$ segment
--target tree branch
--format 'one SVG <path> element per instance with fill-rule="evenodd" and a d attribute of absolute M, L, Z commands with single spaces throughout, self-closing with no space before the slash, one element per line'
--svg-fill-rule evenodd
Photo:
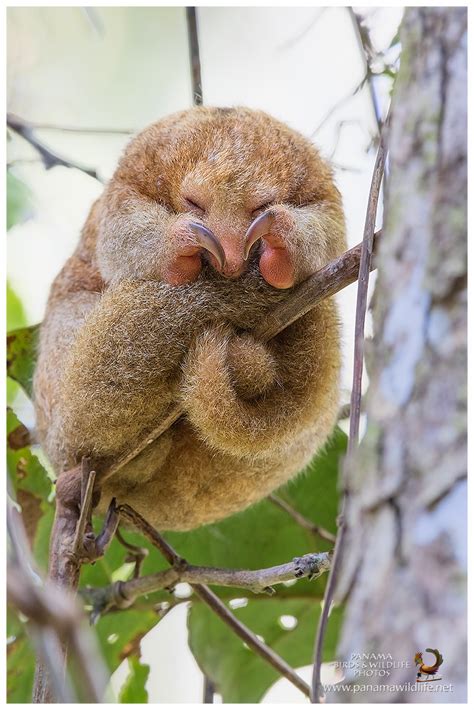
<path fill-rule="evenodd" d="M 309 698 L 310 688 L 286 661 L 277 654 L 236 618 L 216 594 L 203 584 L 193 582 L 192 587 L 196 595 L 214 611 L 248 646 L 294 685 Z M 175 573 L 175 570 L 186 564 L 182 559 L 163 537 L 136 511 L 130 505 L 120 505 L 119 509 L 120 515 L 140 531 L 163 555 L 172 567 L 168 572 Z"/>
<path fill-rule="evenodd" d="M 117 135 L 134 135 L 139 129 L 126 128 L 104 127 L 90 127 L 70 126 L 55 124 L 29 121 L 28 124 L 32 130 L 40 130 L 58 132 L 92 134 Z"/>
<path fill-rule="evenodd" d="M 349 401 L 340 407 L 338 414 L 338 421 L 345 420 L 343 419 L 348 419 L 350 416 L 350 409 L 351 405 Z M 361 398 L 361 409 L 365 406 L 366 402 L 366 397 L 364 394 Z"/>
<path fill-rule="evenodd" d="M 269 494 L 268 500 L 291 516 L 300 526 L 327 541 L 334 543 L 336 539 L 336 536 L 320 526 L 319 526 L 308 519 L 286 501 L 275 494 Z"/>
<path fill-rule="evenodd" d="M 46 171 L 56 166 L 60 166 L 77 169 L 81 171 L 100 182 L 104 182 L 98 175 L 95 169 L 86 167 L 72 161 L 64 158 L 53 151 L 42 142 L 35 135 L 32 125 L 20 118 L 12 114 L 7 114 L 7 126 L 19 135 L 31 145 L 40 155 Z"/>
<path fill-rule="evenodd" d="M 193 104 L 199 106 L 203 104 L 203 96 L 202 83 L 201 66 L 199 44 L 197 16 L 197 8 L 193 6 L 187 6 L 186 11 L 187 28 L 189 55 L 190 61 L 192 88 Z"/>
<path fill-rule="evenodd" d="M 101 588 L 89 588 L 81 591 L 84 599 L 93 606 L 93 616 L 103 614 L 114 606 L 120 608 L 129 608 L 135 601 L 140 596 L 175 586 L 179 582 L 185 582 L 193 586 L 199 584 L 241 588 L 256 593 L 274 594 L 273 585 L 304 578 L 315 579 L 330 569 L 332 552 L 311 553 L 295 558 L 290 562 L 280 565 L 257 570 L 241 570 L 189 565 L 185 560 L 180 560 L 176 566 L 166 570 L 126 581 L 120 581 Z"/>
<path fill-rule="evenodd" d="M 380 109 L 377 95 L 373 79 L 374 74 L 371 65 L 371 59 L 375 53 L 372 44 L 368 30 L 363 26 L 362 19 L 354 10 L 352 6 L 348 6 L 347 8 L 351 18 L 362 57 L 366 67 L 366 74 L 364 80 L 368 82 L 374 115 L 379 133 L 381 133 L 383 125 L 383 120 Z"/>
<path fill-rule="evenodd" d="M 363 362 L 364 330 L 369 276 L 372 265 L 372 257 L 374 245 L 374 233 L 379 195 L 384 172 L 387 153 L 386 148 L 386 123 L 381 137 L 376 159 L 370 188 L 358 278 L 358 290 L 357 295 L 354 352 L 353 381 L 351 396 L 348 450 L 343 466 L 343 489 L 337 538 L 330 572 L 326 587 L 322 611 L 319 619 L 315 642 L 314 661 L 311 694 L 312 703 L 321 703 L 322 697 L 321 672 L 323 653 L 323 645 L 330 611 L 338 578 L 346 532 L 344 517 L 347 495 L 348 462 L 351 460 L 358 445 L 361 404 L 361 389 Z"/>
<path fill-rule="evenodd" d="M 9 505 L 7 510 L 8 532 L 10 542 L 7 582 L 8 602 L 28 618 L 28 629 L 38 650 L 42 662 L 37 664 L 37 672 L 35 680 L 35 702 L 51 702 L 53 693 L 56 701 L 75 702 L 75 696 L 70 680 L 65 675 L 65 663 L 64 646 L 67 645 L 73 658 L 80 694 L 84 701 L 99 703 L 103 700 L 107 679 L 104 667 L 95 647 L 94 641 L 88 629 L 83 627 L 81 610 L 72 597 L 51 583 L 41 581 L 31 556 L 26 534 L 19 513 Z"/>
<path fill-rule="evenodd" d="M 110 504 L 101 533 L 96 537 L 92 529 L 91 518 L 93 505 L 97 500 L 97 495 L 94 491 L 95 472 L 91 470 L 90 458 L 84 457 L 80 466 L 73 470 L 67 478 L 60 478 L 57 485 L 56 508 L 50 544 L 48 577 L 57 587 L 74 593 L 78 586 L 81 567 L 85 562 L 92 562 L 101 557 L 114 536 L 118 523 L 118 514 L 113 499 Z M 33 694 L 35 703 L 51 702 L 54 689 L 51 683 L 54 678 L 48 676 L 48 670 L 43 663 L 37 662 Z M 66 496 L 59 494 L 62 485 L 68 486 L 71 494 L 79 485 L 81 505 L 67 503 Z M 65 665 L 71 639 L 66 637 L 60 650 L 60 667 Z M 72 642 L 77 646 L 80 640 L 72 638 Z"/>
<path fill-rule="evenodd" d="M 238 620 L 214 592 L 204 585 L 195 585 L 193 588 L 198 597 L 208 605 L 234 632 L 238 636 L 258 655 L 278 672 L 282 676 L 288 680 L 306 696 L 310 698 L 310 687 L 295 671 L 290 665 L 263 642 L 243 624 Z"/>
<path fill-rule="evenodd" d="M 118 526 L 115 535 L 115 536 L 122 546 L 130 552 L 125 559 L 125 562 L 134 563 L 134 567 L 133 578 L 139 578 L 141 567 L 149 552 L 147 548 L 141 547 L 128 542 L 123 536 Z"/>

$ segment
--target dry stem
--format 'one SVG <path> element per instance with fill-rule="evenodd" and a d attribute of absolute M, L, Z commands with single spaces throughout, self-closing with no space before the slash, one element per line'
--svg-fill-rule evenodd
<path fill-rule="evenodd" d="M 172 568 L 126 581 L 120 581 L 103 588 L 88 588 L 81 593 L 88 603 L 92 604 L 94 616 L 104 613 L 114 606 L 120 608 L 129 608 L 139 596 L 175 586 L 179 582 L 185 582 L 191 585 L 204 584 L 241 588 L 256 593 L 274 593 L 273 585 L 304 578 L 314 579 L 330 569 L 331 555 L 331 552 L 311 553 L 295 558 L 290 562 L 276 566 L 255 570 L 243 570 L 219 568 L 191 565 L 182 559 Z"/>
<path fill-rule="evenodd" d="M 374 244 L 374 232 L 379 194 L 386 161 L 386 131 L 383 131 L 381 137 L 370 188 L 358 278 L 354 351 L 353 384 L 351 395 L 349 434 L 348 448 L 343 468 L 343 491 L 340 509 L 339 525 L 333 559 L 329 576 L 326 586 L 322 611 L 319 619 L 315 642 L 314 661 L 311 694 L 311 702 L 320 703 L 323 698 L 321 679 L 321 671 L 323 655 L 323 645 L 330 611 L 335 591 L 341 561 L 346 529 L 344 514 L 346 499 L 346 482 L 348 463 L 358 445 L 361 404 L 361 390 L 363 363 L 364 330 L 369 276 L 372 265 L 372 256 Z"/>
<path fill-rule="evenodd" d="M 275 494 L 272 494 L 267 497 L 272 503 L 284 511 L 289 515 L 302 527 L 325 540 L 334 543 L 336 539 L 335 535 L 308 519 L 286 501 Z"/>

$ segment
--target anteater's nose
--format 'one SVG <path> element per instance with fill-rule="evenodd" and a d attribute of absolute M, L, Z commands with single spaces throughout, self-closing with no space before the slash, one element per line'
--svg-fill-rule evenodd
<path fill-rule="evenodd" d="M 225 238 L 220 240 L 220 242 L 225 254 L 225 262 L 222 268 L 219 269 L 220 273 L 227 278 L 238 278 L 246 270 L 246 263 L 244 255 L 244 245 L 242 239 L 230 238 Z"/>
<path fill-rule="evenodd" d="M 239 277 L 245 270 L 245 263 L 243 260 L 240 262 L 232 263 L 226 262 L 221 272 L 225 277 L 233 279 Z"/>

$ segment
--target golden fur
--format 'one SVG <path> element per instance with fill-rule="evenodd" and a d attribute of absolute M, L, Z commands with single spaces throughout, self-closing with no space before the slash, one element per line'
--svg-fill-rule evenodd
<path fill-rule="evenodd" d="M 99 467 L 113 460 L 152 430 L 170 404 L 180 399 L 188 415 L 104 484 L 102 500 L 105 505 L 112 495 L 136 508 L 161 529 L 188 529 L 220 519 L 260 499 L 301 470 L 328 437 L 336 421 L 340 359 L 337 310 L 330 298 L 265 345 L 244 332 L 265 318 L 265 313 L 288 295 L 288 290 L 271 286 L 265 279 L 275 266 L 264 263 L 262 245 L 253 250 L 247 263 L 242 258 L 246 231 L 262 205 L 273 207 L 277 257 L 290 267 L 297 283 L 345 250 L 344 223 L 341 201 L 329 168 L 309 141 L 264 113 L 247 109 L 196 108 L 170 116 L 152 125 L 132 140 L 103 194 L 91 210 L 76 251 L 54 281 L 41 333 L 39 358 L 34 383 L 38 428 L 43 446 L 58 473 L 74 467 L 83 455 L 91 455 Z M 168 283 L 190 242 L 189 221 L 204 224 L 222 245 L 228 262 L 244 273 L 228 279 L 199 255 L 183 261 L 193 267 L 179 272 L 182 286 Z"/>

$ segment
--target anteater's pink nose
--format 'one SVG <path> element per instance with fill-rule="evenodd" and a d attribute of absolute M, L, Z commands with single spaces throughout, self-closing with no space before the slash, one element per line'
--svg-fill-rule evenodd
<path fill-rule="evenodd" d="M 218 269 L 223 276 L 233 279 L 239 277 L 245 271 L 246 265 L 244 254 L 244 245 L 241 240 L 234 238 L 225 238 L 220 240 L 225 256 L 225 261 L 221 269 L 218 265 Z"/>

